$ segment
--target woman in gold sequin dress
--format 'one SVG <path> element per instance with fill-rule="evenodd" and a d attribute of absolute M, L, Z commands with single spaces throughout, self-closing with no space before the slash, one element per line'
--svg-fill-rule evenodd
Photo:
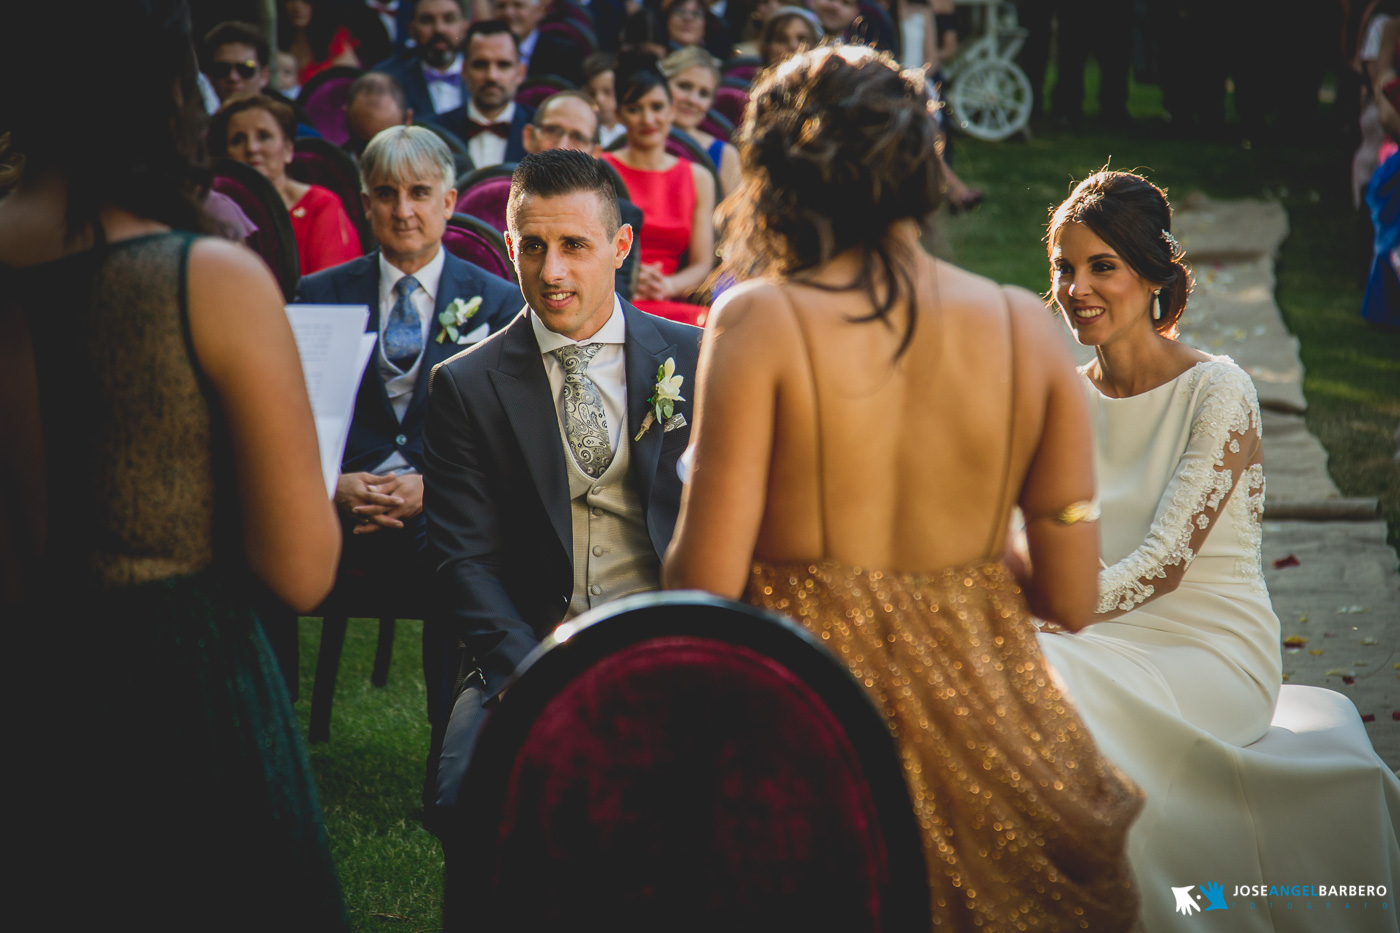
<path fill-rule="evenodd" d="M 1135 787 L 1101 757 L 1076 713 L 1048 677 L 1029 611 L 1076 630 L 1092 613 L 1097 550 L 1090 510 L 1093 482 L 1087 412 L 1066 348 L 1034 295 L 987 281 L 932 258 L 920 246 L 920 222 L 937 207 L 941 182 L 923 77 L 903 74 L 869 49 L 838 47 L 805 52 L 760 80 L 742 132 L 743 190 L 730 203 L 727 266 L 747 283 L 728 291 L 710 318 L 699 367 L 691 480 L 665 570 L 667 587 L 706 589 L 794 616 L 827 644 L 869 689 L 898 739 L 912 801 L 924 833 L 933 915 L 942 928 L 997 930 L 1116 930 L 1130 927 L 1138 903 L 1125 858 L 1126 832 L 1141 802 Z M 1003 559 L 1010 510 L 1018 503 L 1026 515 L 1030 566 L 1017 576 Z"/>

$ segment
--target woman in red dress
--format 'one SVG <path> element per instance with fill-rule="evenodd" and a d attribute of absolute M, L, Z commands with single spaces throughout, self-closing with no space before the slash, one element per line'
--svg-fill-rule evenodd
<path fill-rule="evenodd" d="M 282 0 L 278 7 L 278 22 L 277 35 L 280 50 L 290 53 L 297 62 L 298 85 L 303 86 L 316 74 L 333 66 L 368 67 L 369 63 L 361 62 L 357 52 L 358 42 L 352 35 L 335 4 L 326 0 L 321 0 L 319 14 L 310 0 Z"/>
<path fill-rule="evenodd" d="M 293 110 L 281 101 L 259 95 L 232 100 L 214 116 L 210 132 L 210 146 L 216 155 L 223 155 L 248 165 L 267 178 L 278 192 L 289 213 L 296 241 L 301 274 L 305 275 L 358 258 L 362 253 L 358 234 L 338 196 L 326 188 L 297 181 L 286 173 L 294 152 L 295 115 Z"/>
<path fill-rule="evenodd" d="M 673 124 L 674 108 L 668 82 L 652 64 L 623 77 L 619 83 L 618 117 L 626 129 L 626 146 L 603 156 L 621 175 L 633 201 L 645 214 L 639 240 L 641 252 L 634 304 L 641 310 L 674 320 L 701 325 L 708 307 L 685 300 L 700 288 L 712 268 L 714 244 L 713 212 L 715 204 L 714 176 L 704 167 L 666 152 L 666 142 Z"/>

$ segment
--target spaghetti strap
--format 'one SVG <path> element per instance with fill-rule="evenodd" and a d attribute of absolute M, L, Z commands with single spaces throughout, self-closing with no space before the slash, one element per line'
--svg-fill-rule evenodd
<path fill-rule="evenodd" d="M 993 548 L 1004 529 L 1005 520 L 1001 513 L 1001 503 L 1005 501 L 1010 477 L 1015 435 L 1016 387 L 1016 348 L 1015 319 L 1004 287 L 999 285 L 998 289 L 1007 323 L 1008 353 L 1009 402 L 1007 416 L 1007 437 L 1005 461 L 1002 480 L 994 511 L 993 524 L 985 551 L 989 559 L 996 559 L 998 555 L 993 552 Z"/>
<path fill-rule="evenodd" d="M 818 501 L 817 506 L 821 535 L 820 555 L 826 556 L 828 538 L 826 516 L 826 503 L 823 461 L 824 449 L 819 388 L 806 325 L 802 317 L 797 311 L 786 291 L 779 289 L 798 328 L 812 387 L 816 455 L 813 462 L 816 472 Z"/>

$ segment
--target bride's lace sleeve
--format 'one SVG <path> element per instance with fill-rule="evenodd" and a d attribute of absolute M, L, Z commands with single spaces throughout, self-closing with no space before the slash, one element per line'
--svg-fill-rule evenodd
<path fill-rule="evenodd" d="M 1163 492 L 1145 542 L 1131 553 L 1099 574 L 1099 614 L 1129 610 L 1160 594 L 1174 589 L 1206 539 L 1217 516 L 1241 481 L 1251 491 L 1263 483 L 1259 454 L 1260 440 L 1258 399 L 1248 375 L 1234 365 L 1203 366 L 1205 384 L 1198 411 L 1192 423 L 1189 441 L 1173 476 Z"/>

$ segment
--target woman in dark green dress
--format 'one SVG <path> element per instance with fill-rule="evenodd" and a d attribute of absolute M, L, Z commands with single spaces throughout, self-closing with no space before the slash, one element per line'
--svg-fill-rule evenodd
<path fill-rule="evenodd" d="M 13 677 L 10 810 L 21 815 L 10 848 L 22 863 L 10 886 L 64 929 L 347 930 L 306 752 L 277 669 L 251 605 L 258 586 L 304 611 L 318 604 L 332 585 L 339 546 L 338 525 L 321 478 L 313 419 L 281 298 L 265 266 L 243 247 L 196 234 L 207 225 L 199 206 L 202 121 L 187 11 L 182 0 L 105 0 L 58 24 L 53 7 L 30 3 L 8 15 L 1 52 L 0 162 L 13 191 L 0 202 L 0 582 Z M 63 68 L 42 67 L 61 49 Z"/>

